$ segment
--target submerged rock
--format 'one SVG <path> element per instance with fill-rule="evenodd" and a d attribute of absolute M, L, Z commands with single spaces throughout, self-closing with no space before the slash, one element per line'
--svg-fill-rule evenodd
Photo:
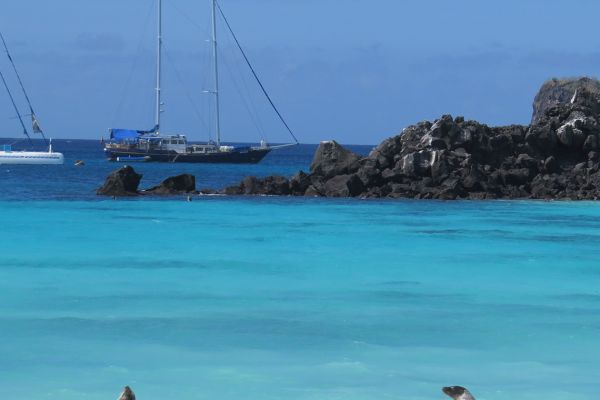
<path fill-rule="evenodd" d="M 106 179 L 104 185 L 97 190 L 97 195 L 110 196 L 133 196 L 139 194 L 138 190 L 139 184 L 142 178 L 142 175 L 135 172 L 133 168 L 129 166 L 125 166 L 112 172 Z"/>

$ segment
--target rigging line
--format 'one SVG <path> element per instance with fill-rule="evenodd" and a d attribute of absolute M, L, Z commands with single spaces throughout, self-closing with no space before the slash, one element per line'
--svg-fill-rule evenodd
<path fill-rule="evenodd" d="M 119 101 L 113 119 L 113 126 L 114 126 L 121 114 L 125 101 L 126 94 L 130 88 L 133 77 L 138 64 L 141 52 L 143 45 L 145 34 L 149 25 L 148 21 L 149 21 L 151 14 L 154 9 L 154 1 L 152 7 L 149 8 L 143 25 L 144 27 L 141 32 L 135 56 L 125 84 L 122 89 Z"/>
<path fill-rule="evenodd" d="M 238 75 L 242 85 L 238 84 L 236 75 L 227 60 L 225 58 L 225 64 L 231 74 L 234 85 L 238 91 L 247 110 L 259 134 L 262 139 L 268 139 L 264 136 L 266 131 L 263 124 L 254 102 L 251 101 L 250 91 L 246 81 L 240 68 L 234 68 Z M 234 47 L 230 37 L 227 35 L 228 42 L 231 47 Z M 238 66 L 238 63 L 233 63 L 234 66 Z M 245 89 L 245 92 L 241 89 Z"/>
<path fill-rule="evenodd" d="M 207 26 L 202 26 L 192 19 L 189 15 L 189 13 L 184 12 L 182 9 L 175 5 L 175 3 L 170 1 L 165 2 L 171 6 L 186 19 L 188 20 L 188 22 L 204 34 L 208 34 Z"/>
<path fill-rule="evenodd" d="M 261 89 L 267 98 L 273 109 L 277 114 L 279 118 L 282 122 L 290 134 L 297 144 L 299 144 L 298 140 L 289 126 L 275 105 L 262 83 L 254 69 L 236 36 L 225 15 L 218 2 L 217 1 L 217 6 L 222 17 L 228 29 L 235 41 L 238 47 L 251 71 L 258 83 Z"/>
<path fill-rule="evenodd" d="M 179 82 L 191 105 L 194 112 L 200 121 L 208 131 L 208 124 L 202 117 L 190 93 L 187 89 L 180 73 L 172 59 L 165 45 L 164 50 L 167 60 L 172 67 Z"/>
<path fill-rule="evenodd" d="M 239 83 L 238 85 L 237 79 L 230 66 L 226 56 L 221 51 L 223 63 L 227 68 L 230 73 L 232 78 L 231 81 L 234 85 L 236 89 L 239 93 L 243 104 L 247 111 L 254 126 L 257 130 L 261 139 L 267 139 L 261 136 L 263 136 L 264 129 L 262 129 L 260 122 L 251 109 L 249 103 L 252 103 L 245 96 L 241 89 Z"/>
<path fill-rule="evenodd" d="M 37 124 L 37 127 L 43 138 L 46 144 L 48 145 L 48 141 L 45 136 L 38 122 L 36 122 L 35 113 L 33 109 L 32 104 L 17 69 L 12 57 L 10 53 L 4 37 L 0 31 L 0 38 L 3 44 L 5 51 L 14 71 L 30 110 L 32 119 L 32 123 Z M 36 125 L 34 125 L 34 132 Z"/>
<path fill-rule="evenodd" d="M 18 116 L 20 122 L 23 129 L 23 132 L 28 139 L 31 145 L 33 146 L 33 142 L 28 132 L 21 115 L 16 104 L 13 96 L 11 92 L 5 79 L 4 75 L 0 70 L 0 77 L 6 89 L 13 106 Z"/>

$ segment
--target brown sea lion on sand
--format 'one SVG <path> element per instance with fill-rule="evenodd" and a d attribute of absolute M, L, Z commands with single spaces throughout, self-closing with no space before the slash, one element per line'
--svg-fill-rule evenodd
<path fill-rule="evenodd" d="M 460 386 L 449 386 L 451 387 L 446 387 L 442 388 L 443 393 L 444 393 L 450 397 L 455 400 L 475 400 L 474 396 L 465 388 Z"/>
<path fill-rule="evenodd" d="M 134 393 L 129 386 L 125 386 L 118 400 L 136 400 L 136 397 Z"/>

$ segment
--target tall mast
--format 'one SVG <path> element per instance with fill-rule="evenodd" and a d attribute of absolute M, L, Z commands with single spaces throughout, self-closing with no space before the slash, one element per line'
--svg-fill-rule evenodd
<path fill-rule="evenodd" d="M 220 121 L 220 112 L 219 89 L 218 55 L 217 40 L 217 0 L 212 0 L 212 39 L 213 49 L 214 71 L 214 83 L 215 107 L 216 116 L 215 117 L 215 126 L 216 132 L 217 144 L 219 147 L 221 142 Z"/>
<path fill-rule="evenodd" d="M 7 92 L 14 109 L 17 114 L 17 116 L 23 129 L 23 133 L 28 139 L 31 145 L 33 145 L 33 143 L 27 129 L 25 125 L 22 117 L 17 106 L 13 96 L 2 72 L 0 70 L 0 78 Z"/>
<path fill-rule="evenodd" d="M 162 0 L 158 0 L 158 25 L 157 48 L 157 65 L 156 88 L 155 123 L 155 127 L 156 133 L 160 133 L 161 115 L 161 94 L 162 72 Z"/>
<path fill-rule="evenodd" d="M 6 42 L 1 32 L 0 33 L 0 39 L 3 45 L 7 56 L 12 66 L 14 72 L 17 78 L 19 84 L 22 90 L 24 96 L 28 104 L 31 116 L 32 125 L 33 133 L 40 133 L 45 142 L 48 144 L 48 142 L 40 126 L 36 116 L 31 102 L 23 83 L 20 75 L 17 69 L 13 59 L 10 53 Z"/>

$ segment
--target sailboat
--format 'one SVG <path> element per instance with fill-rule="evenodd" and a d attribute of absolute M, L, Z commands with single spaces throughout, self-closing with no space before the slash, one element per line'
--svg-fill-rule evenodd
<path fill-rule="evenodd" d="M 11 64 L 21 89 L 28 104 L 30 113 L 33 133 L 40 134 L 48 146 L 48 151 L 16 151 L 12 149 L 12 145 L 6 145 L 0 146 L 0 165 L 5 164 L 9 164 L 14 165 L 18 164 L 29 165 L 60 165 L 64 164 L 64 157 L 62 153 L 54 152 L 52 146 L 51 139 L 47 140 L 42 129 L 35 113 L 33 107 L 9 50 L 3 35 L 0 32 L 0 38 L 2 42 L 7 56 Z M 7 92 L 13 107 L 15 110 L 24 134 L 32 146 L 33 143 L 13 95 L 2 71 L 0 71 L 0 78 Z"/>
<path fill-rule="evenodd" d="M 299 144 L 294 134 L 275 105 L 251 64 L 217 1 L 211 0 L 212 12 L 212 67 L 214 89 L 207 92 L 214 96 L 215 112 L 214 128 L 216 133 L 216 141 L 209 141 L 205 143 L 189 143 L 185 135 L 170 135 L 161 133 L 161 110 L 162 58 L 162 0 L 158 0 L 157 72 L 156 79 L 155 108 L 155 126 L 150 130 L 110 129 L 110 140 L 102 141 L 107 158 L 112 161 L 137 162 L 143 161 L 166 162 L 211 163 L 258 163 L 273 150 Z M 225 23 L 252 74 L 269 103 L 293 139 L 293 143 L 275 146 L 271 146 L 262 139 L 259 146 L 236 146 L 224 145 L 221 141 L 221 131 L 219 89 L 219 69 L 217 39 L 217 21 L 219 14 Z"/>

